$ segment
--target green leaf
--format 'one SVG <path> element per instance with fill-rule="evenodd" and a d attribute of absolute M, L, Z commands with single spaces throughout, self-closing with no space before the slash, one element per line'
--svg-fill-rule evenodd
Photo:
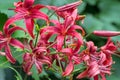
<path fill-rule="evenodd" d="M 98 1 L 100 0 L 82 0 L 84 1 L 91 5 L 95 5 L 97 2 Z"/>
<path fill-rule="evenodd" d="M 14 8 L 14 7 L 13 3 L 19 1 L 17 0 L 8 0 L 6 1 L 0 0 L 0 11 L 3 13 L 7 14 L 9 16 L 13 16 L 14 12 L 15 11 L 7 10 L 10 8 Z"/>
<path fill-rule="evenodd" d="M 20 50 L 19 52 L 19 49 L 11 47 L 12 54 L 15 59 L 21 64 L 22 64 L 23 60 L 22 54 L 23 56 L 24 52 Z"/>
<path fill-rule="evenodd" d="M 113 64 L 113 67 L 112 70 L 113 68 L 112 73 L 110 76 L 107 76 L 107 80 L 119 80 L 120 78 L 120 69 L 119 71 L 120 65 L 120 58 L 115 56 L 113 56 L 113 60 L 115 61 L 115 64 Z"/>
<path fill-rule="evenodd" d="M 23 80 L 21 76 L 18 71 L 17 71 L 13 68 L 11 67 L 7 67 L 13 70 L 17 75 L 15 76 L 17 80 Z"/>
<path fill-rule="evenodd" d="M 0 12 L 0 31 L 2 31 L 5 21 L 8 19 L 6 14 Z"/>
<path fill-rule="evenodd" d="M 5 79 L 5 74 L 4 69 L 0 69 L 0 78 L 1 80 L 5 80 L 4 77 Z"/>
<path fill-rule="evenodd" d="M 10 66 L 10 64 L 6 58 L 5 56 L 0 56 L 0 68 L 5 68 L 6 66 Z"/>
<path fill-rule="evenodd" d="M 92 15 L 91 14 L 87 14 L 85 19 L 84 22 L 83 26 L 86 30 L 89 34 L 90 33 L 94 31 L 95 30 L 101 30 L 103 28 L 104 24 L 98 19 Z"/>
<path fill-rule="evenodd" d="M 31 70 L 32 74 L 32 77 L 36 80 L 41 80 L 39 78 L 39 74 L 38 73 L 35 65 L 33 65 Z"/>

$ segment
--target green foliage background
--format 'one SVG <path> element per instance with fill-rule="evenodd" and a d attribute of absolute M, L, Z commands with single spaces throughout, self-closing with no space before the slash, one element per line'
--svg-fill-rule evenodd
<path fill-rule="evenodd" d="M 79 13 L 80 14 L 86 15 L 86 17 L 84 21 L 84 24 L 82 24 L 79 22 L 77 23 L 84 27 L 85 28 L 87 34 L 90 34 L 92 31 L 97 30 L 105 30 L 120 31 L 120 0 L 83 0 L 83 3 L 78 7 Z M 26 76 L 25 73 L 23 73 L 22 69 L 19 69 L 16 65 L 20 65 L 22 62 L 22 58 L 20 60 L 20 57 L 22 57 L 22 53 L 21 54 L 19 50 L 15 50 L 13 47 L 14 51 L 13 54 L 16 58 L 19 61 L 14 65 L 12 65 L 7 61 L 5 57 L 0 56 L 0 80 L 20 80 L 19 76 L 15 73 L 15 71 L 7 67 L 7 66 L 11 66 L 15 68 L 20 74 L 23 78 Z M 0 0 L 0 29 L 2 32 L 2 28 L 5 22 L 10 16 L 14 15 L 14 12 L 7 9 L 10 8 L 14 8 L 13 3 L 14 2 L 19 1 L 17 0 Z M 61 80 L 61 76 L 59 74 L 49 71 L 43 71 L 43 73 L 39 75 L 38 76 L 34 67 L 33 70 L 32 68 L 34 74 L 32 76 L 28 76 L 27 80 L 33 80 L 33 78 L 36 80 Z M 113 64 L 112 74 L 111 76 L 107 76 L 107 80 L 120 80 L 120 58 L 115 56 L 113 56 L 113 58 L 115 62 L 115 64 Z M 77 1 L 78 0 L 36 0 L 35 3 L 35 4 L 42 3 L 40 4 L 51 5 L 62 6 L 62 5 Z M 100 46 L 104 44 L 105 44 L 106 39 L 104 38 L 97 37 L 93 35 L 91 35 L 86 39 L 88 40 L 92 40 L 94 41 L 96 45 Z M 13 36 L 17 38 L 22 38 L 26 37 L 24 33 L 20 32 L 16 32 Z M 24 27 L 23 21 L 19 22 L 16 22 L 16 24 L 21 26 Z M 115 41 L 120 41 L 120 36 L 112 38 Z M 42 10 L 45 12 L 47 12 L 47 10 L 45 9 Z M 51 17 L 54 18 L 55 18 L 55 16 Z"/>

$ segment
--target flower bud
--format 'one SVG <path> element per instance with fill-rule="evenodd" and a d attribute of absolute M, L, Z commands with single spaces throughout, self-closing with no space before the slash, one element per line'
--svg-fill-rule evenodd
<path fill-rule="evenodd" d="M 102 31 L 95 31 L 92 33 L 98 36 L 109 37 L 117 36 L 120 35 L 120 32 L 112 31 L 106 31 L 102 30 L 104 31 L 100 30 Z"/>

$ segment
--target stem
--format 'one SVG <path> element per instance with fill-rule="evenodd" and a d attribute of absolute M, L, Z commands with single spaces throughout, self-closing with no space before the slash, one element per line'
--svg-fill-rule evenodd
<path fill-rule="evenodd" d="M 112 54 L 118 57 L 120 57 L 120 55 L 116 53 L 114 53 Z"/>
<path fill-rule="evenodd" d="M 93 33 L 90 33 L 88 34 L 83 38 L 85 39 L 91 35 Z"/>
<path fill-rule="evenodd" d="M 24 80 L 27 80 L 27 75 L 25 75 Z"/>
<path fill-rule="evenodd" d="M 66 78 L 64 77 L 62 77 L 62 80 L 66 80 Z"/>
<path fill-rule="evenodd" d="M 66 48 L 66 37 L 65 35 L 64 42 L 64 48 Z"/>
<path fill-rule="evenodd" d="M 56 41 L 54 42 L 50 45 L 47 47 L 47 49 L 51 47 L 58 42 Z"/>
<path fill-rule="evenodd" d="M 39 31 L 37 31 L 37 34 L 34 47 L 36 47 L 39 35 Z"/>
<path fill-rule="evenodd" d="M 37 34 L 34 47 L 36 47 L 39 35 L 39 33 L 40 29 L 38 24 L 37 23 L 35 19 L 35 25 L 37 33 Z"/>
<path fill-rule="evenodd" d="M 49 17 L 49 18 L 53 16 L 51 15 L 54 15 L 55 11 L 51 13 Z"/>
<path fill-rule="evenodd" d="M 38 29 L 39 27 L 37 23 L 35 23 L 36 25 L 37 30 L 37 34 L 34 47 L 36 47 L 39 35 L 39 30 L 41 29 Z M 53 16 L 52 15 L 56 12 L 54 11 L 49 17 L 49 18 Z M 44 27 L 44 24 L 43 25 Z"/>
<path fill-rule="evenodd" d="M 63 71 L 60 59 L 59 60 L 59 55 L 57 55 L 58 61 L 60 68 L 60 72 L 62 72 Z"/>
<path fill-rule="evenodd" d="M 71 73 L 70 78 L 70 80 L 73 80 L 73 75 Z"/>

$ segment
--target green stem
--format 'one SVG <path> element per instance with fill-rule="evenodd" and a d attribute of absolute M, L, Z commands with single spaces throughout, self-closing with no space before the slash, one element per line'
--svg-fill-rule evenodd
<path fill-rule="evenodd" d="M 64 42 L 64 48 L 66 48 L 66 37 L 65 35 Z"/>
<path fill-rule="evenodd" d="M 54 15 L 55 11 L 53 12 L 49 15 L 49 18 L 53 16 L 51 15 Z"/>
<path fill-rule="evenodd" d="M 24 80 L 27 80 L 27 76 L 28 78 L 27 73 L 24 78 Z"/>
<path fill-rule="evenodd" d="M 61 62 L 59 58 L 59 55 L 57 55 L 58 61 L 59 67 L 60 65 L 60 71 L 62 74 L 63 71 Z"/>
<path fill-rule="evenodd" d="M 34 23 L 37 25 L 35 25 L 37 29 L 37 34 L 34 47 L 36 47 L 39 35 L 39 30 L 41 29 L 38 29 L 39 27 L 37 23 Z M 49 18 L 53 16 L 52 15 L 56 12 L 54 11 L 49 17 Z M 44 27 L 44 24 L 43 25 Z"/>
<path fill-rule="evenodd" d="M 34 47 L 36 47 L 39 35 L 39 31 L 37 31 L 37 34 Z"/>
<path fill-rule="evenodd" d="M 93 33 L 90 33 L 88 34 L 83 38 L 85 39 L 91 35 Z"/>
<path fill-rule="evenodd" d="M 62 80 L 66 80 L 66 77 L 62 77 Z"/>
<path fill-rule="evenodd" d="M 120 57 L 119 53 L 118 55 L 117 52 L 112 55 L 114 55 L 118 57 Z"/>
<path fill-rule="evenodd" d="M 54 42 L 50 45 L 47 47 L 47 49 L 51 47 L 58 42 L 56 41 Z"/>
<path fill-rule="evenodd" d="M 70 80 L 73 80 L 73 75 L 71 73 L 70 78 Z"/>

